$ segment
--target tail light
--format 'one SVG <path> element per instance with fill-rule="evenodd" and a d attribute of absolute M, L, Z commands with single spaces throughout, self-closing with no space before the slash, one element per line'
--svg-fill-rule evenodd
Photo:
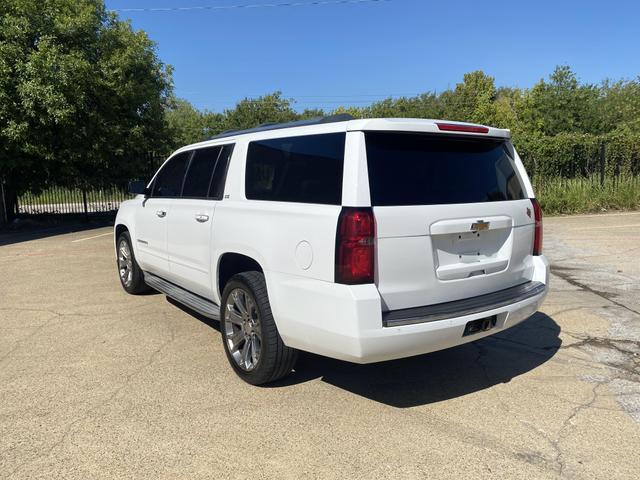
<path fill-rule="evenodd" d="M 532 198 L 531 201 L 533 208 L 535 224 L 534 232 L 533 255 L 541 255 L 542 253 L 543 234 L 542 213 L 540 206 L 538 202 L 535 198 Z"/>
<path fill-rule="evenodd" d="M 346 207 L 341 210 L 338 223 L 336 243 L 336 258 L 335 279 L 336 283 L 349 284 L 362 284 L 374 282 L 374 254 L 375 222 L 371 208 L 360 208 Z"/>

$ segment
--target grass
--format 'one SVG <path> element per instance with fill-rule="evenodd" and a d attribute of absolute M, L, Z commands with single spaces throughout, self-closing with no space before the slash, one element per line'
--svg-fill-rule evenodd
<path fill-rule="evenodd" d="M 606 178 L 602 186 L 598 175 L 588 178 L 564 179 L 560 178 L 546 179 L 535 179 L 534 184 L 536 195 L 539 200 L 544 214 L 550 215 L 559 214 L 571 214 L 605 212 L 611 210 L 631 210 L 640 209 L 640 177 L 623 176 L 616 178 L 612 177 Z"/>

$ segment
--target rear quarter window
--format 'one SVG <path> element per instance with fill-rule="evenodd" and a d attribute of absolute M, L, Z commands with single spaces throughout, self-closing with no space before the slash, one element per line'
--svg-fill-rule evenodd
<path fill-rule="evenodd" d="M 345 140 L 345 133 L 324 134 L 292 137 L 255 141 L 250 142 L 247 155 L 245 192 L 247 199 L 337 205 L 341 204 Z"/>
<path fill-rule="evenodd" d="M 370 189 L 372 204 L 378 206 L 423 205 L 472 203 L 525 199 L 524 189 L 518 176 L 506 142 L 501 139 L 407 133 L 365 132 Z"/>

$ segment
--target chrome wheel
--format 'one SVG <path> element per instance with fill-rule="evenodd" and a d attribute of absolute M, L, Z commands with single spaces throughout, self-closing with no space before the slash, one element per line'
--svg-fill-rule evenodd
<path fill-rule="evenodd" d="M 251 371 L 256 368 L 259 361 L 262 348 L 262 330 L 258 310 L 255 302 L 250 293 L 237 287 L 228 295 L 224 311 L 224 334 L 228 349 L 236 364 L 245 371 Z"/>
<path fill-rule="evenodd" d="M 118 265 L 119 273 L 122 284 L 126 287 L 131 286 L 133 279 L 133 261 L 131 251 L 128 243 L 126 240 L 122 239 L 119 244 L 118 249 Z"/>

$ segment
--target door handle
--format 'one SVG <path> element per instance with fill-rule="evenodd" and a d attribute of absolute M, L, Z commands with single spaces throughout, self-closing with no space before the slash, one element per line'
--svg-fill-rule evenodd
<path fill-rule="evenodd" d="M 156 213 L 157 216 L 161 218 L 164 218 L 166 216 L 167 212 L 164 210 L 157 210 Z"/>
<path fill-rule="evenodd" d="M 201 223 L 207 222 L 209 219 L 209 215 L 203 214 L 199 214 L 195 215 L 196 222 L 197 221 Z"/>

